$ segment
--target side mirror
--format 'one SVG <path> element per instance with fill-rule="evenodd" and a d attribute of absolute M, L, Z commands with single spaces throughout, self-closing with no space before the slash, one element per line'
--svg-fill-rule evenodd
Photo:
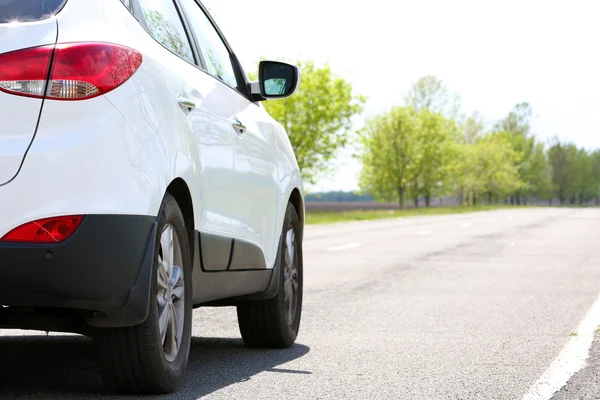
<path fill-rule="evenodd" d="M 259 64 L 259 81 L 251 83 L 251 90 L 253 98 L 256 101 L 289 97 L 295 93 L 300 85 L 301 73 L 298 67 L 294 65 L 282 62 L 274 61 L 261 61 Z"/>

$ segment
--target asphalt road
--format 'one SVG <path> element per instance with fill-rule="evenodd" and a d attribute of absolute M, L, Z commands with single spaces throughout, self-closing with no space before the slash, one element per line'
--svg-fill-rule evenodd
<path fill-rule="evenodd" d="M 554 363 L 567 343 L 577 338 L 577 329 L 600 293 L 600 209 L 516 209 L 449 216 L 437 216 L 307 227 L 305 241 L 305 299 L 301 329 L 296 346 L 287 350 L 247 350 L 239 338 L 234 309 L 205 309 L 195 310 L 192 352 L 186 378 L 176 394 L 162 398 L 185 399 L 330 399 L 353 398 L 388 399 L 521 399 Z M 0 399 L 82 399 L 102 397 L 90 340 L 76 336 L 42 335 L 38 332 L 0 331 Z M 600 341 L 594 340 L 584 368 L 569 378 L 569 382 L 555 394 L 554 399 L 600 399 Z"/>

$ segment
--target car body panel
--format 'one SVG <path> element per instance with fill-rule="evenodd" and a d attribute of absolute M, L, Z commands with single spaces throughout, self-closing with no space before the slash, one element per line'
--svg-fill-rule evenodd
<path fill-rule="evenodd" d="M 0 125 L 0 185 L 4 184 L 13 179 L 18 172 L 26 152 L 35 134 L 39 114 L 44 100 L 35 98 L 16 96 L 0 91 L 0 114 L 2 121 Z M 0 24 L 0 54 L 22 49 L 46 45 L 51 45 L 56 42 L 57 34 L 57 24 L 55 18 L 49 18 L 41 21 L 13 24 Z"/>

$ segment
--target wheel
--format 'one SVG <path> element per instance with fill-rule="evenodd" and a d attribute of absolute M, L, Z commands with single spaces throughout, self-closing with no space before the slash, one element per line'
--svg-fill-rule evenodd
<path fill-rule="evenodd" d="M 157 220 L 157 229 L 149 311 L 146 321 L 136 326 L 124 328 L 98 329 L 93 336 L 98 343 L 101 354 L 101 369 L 105 385 L 112 391 L 127 393 L 149 393 L 156 394 L 172 392 L 182 379 L 188 360 L 191 338 L 192 312 L 191 255 L 187 232 L 182 214 L 175 199 L 167 193 L 164 199 Z"/>
<path fill-rule="evenodd" d="M 276 296 L 270 299 L 245 303 L 237 306 L 238 323 L 241 335 L 246 345 L 251 347 L 282 348 L 290 347 L 295 341 L 298 334 L 301 317 L 303 289 L 302 230 L 298 216 L 292 204 L 288 204 L 284 221 L 277 268 L 279 276 L 279 288 Z"/>

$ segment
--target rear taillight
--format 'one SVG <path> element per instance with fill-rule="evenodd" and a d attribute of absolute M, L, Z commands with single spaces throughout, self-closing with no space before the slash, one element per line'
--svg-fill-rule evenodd
<path fill-rule="evenodd" d="M 142 55 L 134 49 L 118 45 L 105 43 L 67 43 L 54 46 L 45 46 L 26 49 L 0 54 L 0 90 L 17 95 L 58 100 L 80 100 L 92 98 L 109 92 L 123 84 L 135 73 L 142 63 Z"/>
<path fill-rule="evenodd" d="M 0 54 L 0 90 L 10 93 L 33 97 L 43 97 L 44 93 L 54 46 L 43 46 Z"/>
<path fill-rule="evenodd" d="M 57 243 L 66 240 L 77 228 L 83 220 L 83 216 L 77 215 L 75 216 L 65 216 L 42 219 L 24 224 L 12 230 L 1 238 L 0 242 L 38 243 Z"/>

